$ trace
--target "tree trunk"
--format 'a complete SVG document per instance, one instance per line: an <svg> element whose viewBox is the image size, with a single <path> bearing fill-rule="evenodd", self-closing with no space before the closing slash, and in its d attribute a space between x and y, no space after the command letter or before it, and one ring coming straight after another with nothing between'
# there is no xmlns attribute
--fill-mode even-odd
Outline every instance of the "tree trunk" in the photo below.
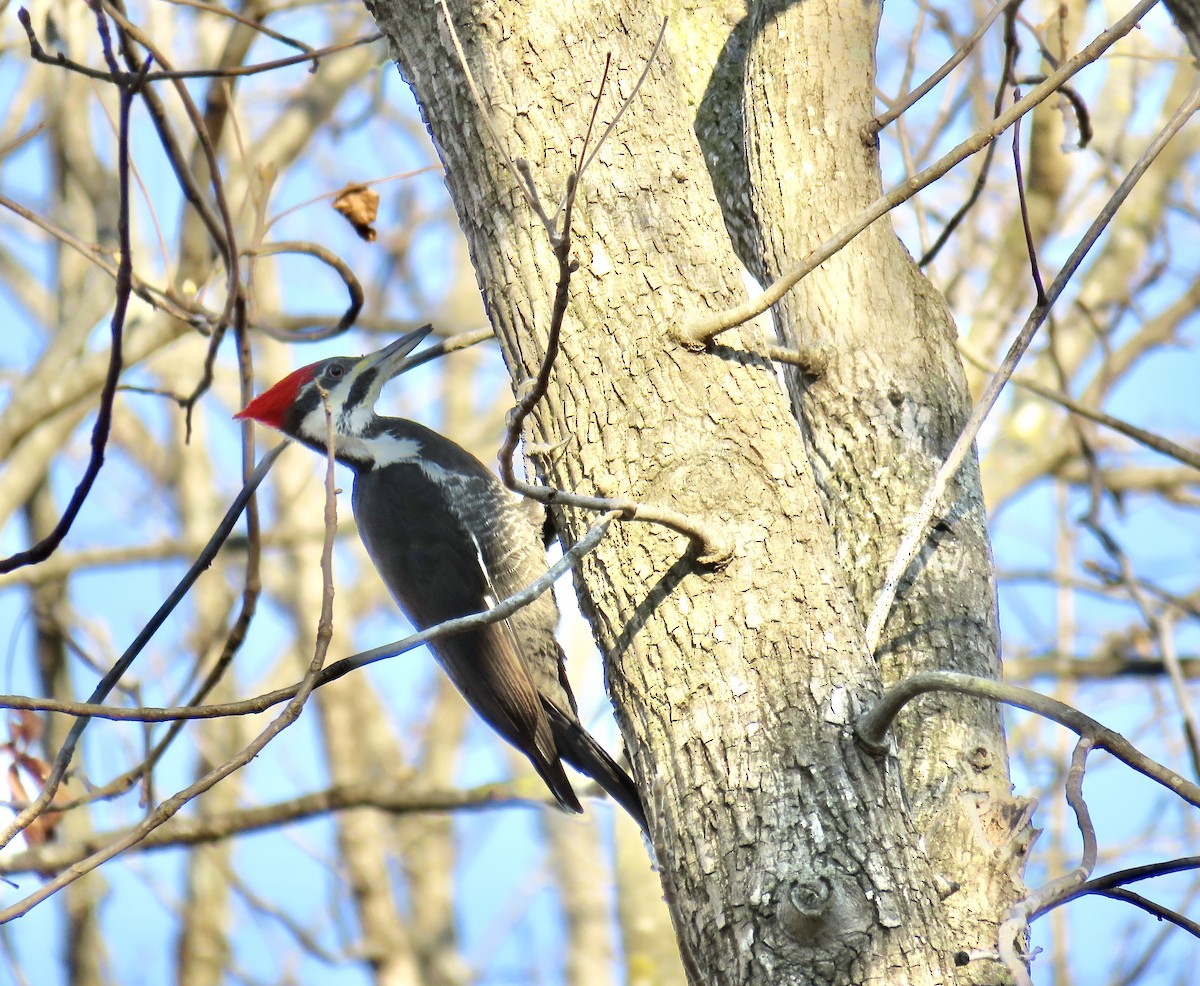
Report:
<svg viewBox="0 0 1200 986"><path fill-rule="evenodd" d="M556 370L526 436L556 451L535 461L553 485L587 494L617 494L683 511L719 531L737 546L728 566L714 571L694 562L682 537L644 524L621 524L583 564L577 587L606 659L609 684L650 817L663 878L685 956L705 983L944 983L956 981L954 953L970 947L942 902L892 762L869 758L854 745L850 725L881 691L881 670L864 645L863 625L876 577L897 538L895 516L869 527L871 550L863 551L863 523L881 496L914 502L964 404L948 318L888 231L867 245L857 290L868 295L882 266L903 303L896 344L915 347L885 389L876 378L862 404L847 399L869 355L841 350L880 335L868 305L829 310L833 371L812 394L793 388L806 425L802 431L772 366L744 351L754 331L732 333L708 353L693 354L672 343L668 328L728 308L743 295L741 274L695 132L696 58L715 53L728 62L747 44L749 87L819 85L819 80L779 75L802 49L814 75L841 59L867 94L843 114L849 133L869 120L875 7L853 12L844 42L800 49L789 31L799 7L761 10L731 33L727 47L680 48L686 20L582 180L572 229L575 272ZM448 4L495 133L488 128L467 87L439 4L368 3L414 90L443 161L491 318L515 381L533 375L545 343L557 271L547 235L522 197L500 151L528 161L547 212L553 213L579 155L607 54L613 61L598 117L602 128L633 89L661 24L647 4ZM940 622L916 635L921 661L962 668L941 654L970 648L971 670L994 668L996 647L987 544L976 486L964 520L954 519L955 565L967 573L978 612L937 612L945 598L927 603ZM920 465L875 480L839 511L829 507L839 473L821 449L853 451L843 431L814 436L841 395L847 416L865 413L901 445L917 443ZM777 184L775 198L750 196L738 244L762 243L763 271L785 264L836 225L836 216L812 211L759 160L752 180ZM964 744L994 757L980 769L989 791L1003 786L1003 744L992 709L951 731L950 752L925 751L937 770L909 758L906 775L956 778ZM837 209L875 193L879 180L873 154L860 140ZM885 642L897 676L912 662L895 638L915 611L904 602ZM590 518L562 509L555 519L569 542ZM731 21L724 6L698 32L710 40ZM785 112L806 97L798 88L763 111ZM749 132L761 141L776 122L761 116ZM951 615L962 616L972 635L957 643ZM993 929L1002 913L988 900L982 916ZM955 798L952 784L921 798Z"/></svg>
<svg viewBox="0 0 1200 986"><path fill-rule="evenodd" d="M862 621L868 620L892 557L927 489L970 413L970 399L948 307L916 267L888 223L878 222L796 286L775 309L780 338L792 346L818 354L822 373L814 379L789 368L789 385L836 543L839 570L845 572ZM753 3L746 77L748 185L762 252L751 260L764 282L776 279L882 193L877 142L871 136L879 7L823 0L795 5ZM946 918L959 952L994 949L998 923L1023 892L1021 873L1030 838L1028 799L1011 799L1003 727L995 704L940 694L905 712L895 725L896 746L912 815L945 893ZM876 656L885 686L922 671L948 669L994 678L1000 677L998 622L990 545L977 463L973 456L962 469L882 633ZM977 962L961 974L969 982L1007 981L999 965Z"/></svg>

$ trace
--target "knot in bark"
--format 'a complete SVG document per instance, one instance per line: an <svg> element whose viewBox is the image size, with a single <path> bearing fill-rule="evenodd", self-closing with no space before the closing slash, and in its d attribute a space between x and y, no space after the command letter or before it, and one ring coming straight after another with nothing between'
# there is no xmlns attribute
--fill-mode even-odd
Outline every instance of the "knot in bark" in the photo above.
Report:
<svg viewBox="0 0 1200 986"><path fill-rule="evenodd" d="M871 907L857 883L845 875L833 873L820 874L810 871L786 889L777 911L778 922L786 935L801 945L825 948L839 945L868 932L873 927Z"/></svg>

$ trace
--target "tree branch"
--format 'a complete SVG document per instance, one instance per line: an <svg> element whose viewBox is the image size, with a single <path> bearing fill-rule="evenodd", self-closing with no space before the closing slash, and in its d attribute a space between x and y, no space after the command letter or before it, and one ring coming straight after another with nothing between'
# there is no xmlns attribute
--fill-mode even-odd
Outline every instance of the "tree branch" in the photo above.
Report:
<svg viewBox="0 0 1200 986"><path fill-rule="evenodd" d="M124 325L132 290L132 250L130 224L129 178L130 174L129 127L132 102L136 87L121 90L119 106L118 169L119 194L118 217L118 240L120 255L117 269L114 310L110 323L110 352L108 370L101 390L96 420L93 427L88 465L59 521L50 533L31 547L0 560L0 574L42 561L53 553L67 535L102 468L112 421L113 405L122 365L122 349ZM26 23L29 15L22 10Z"/></svg>
<svg viewBox="0 0 1200 986"><path fill-rule="evenodd" d="M115 664L101 679L90 696L89 705L98 705L119 681L148 642L206 569L237 521L245 506L279 454L289 444L289 440L279 443L265 455L231 506L207 545L174 589ZM76 747L89 720L85 714L73 725L56 757L39 796L0 832L0 846L4 846L50 804L72 760Z"/></svg>
<svg viewBox="0 0 1200 986"><path fill-rule="evenodd" d="M42 901L135 844L174 815L190 801L251 761L280 733L297 719L314 687L324 662L332 634L333 596L332 556L336 531L335 440L330 404L324 394L327 432L325 495L326 530L321 559L323 595L312 659L307 672L293 697L275 719L235 756L209 771L191 785L159 804L138 824L117 840L76 863L31 894L0 911L0 924L21 916ZM289 442L282 442L264 457L258 470L265 476L279 449ZM76 739L88 720L82 718L72 728L71 733ZM74 746L67 742L53 766L58 768L64 752ZM248 501L253 494L254 486L247 482L244 492ZM45 796L50 785L48 780L41 797ZM14 823L31 810L31 805ZM213 547L214 554L220 542Z"/></svg>
<svg viewBox="0 0 1200 986"><path fill-rule="evenodd" d="M887 752L886 735L895 717L908 702L923 694L942 691L968 695L1017 707L1054 721L1091 740L1095 748L1105 750L1134 770L1167 788L1195 807L1200 807L1200 787L1137 750L1125 737L1071 706L1039 693L1011 684L954 672L924 672L904 680L887 691L874 707L856 721L855 734L859 744L872 753L882 755Z"/></svg>
<svg viewBox="0 0 1200 986"><path fill-rule="evenodd" d="M1023 940L1033 913L1051 906L1056 901L1068 899L1087 878L1094 869L1098 850L1095 830L1082 791L1082 786L1088 755L1093 746L1092 737L1084 735L1080 738L1074 750L1066 784L1066 798L1076 817L1083 843L1080 865L1064 875L1050 881L1013 907L1009 917L1000 926L998 934L998 950L1002 961L1019 986L1034 986L1029 976L1027 958L1017 953L1018 942Z"/></svg>
<svg viewBox="0 0 1200 986"><path fill-rule="evenodd" d="M618 512L611 511L595 521L586 533L534 582L520 592L506 598L487 611L447 621L397 641L335 661L318 674L317 688L364 666L411 651L434 640L475 629L506 619L546 591L566 572L599 544ZM27 709L118 721L149 722L199 719L260 713L293 697L301 686L297 683L247 700L216 705L126 709L92 702L72 703L49 699L7 695L0 695L0 708ZM275 451L285 446L285 441Z"/></svg>
<svg viewBox="0 0 1200 986"><path fill-rule="evenodd" d="M712 338L765 312L805 276L838 252L866 228L993 141L1019 118L1057 91L1058 87L1094 61L1120 38L1132 31L1143 16L1156 4L1158 0L1141 0L1135 7L1108 30L1100 34L1085 48L1063 64L1061 68L993 121L990 126L964 141L933 164L881 196L863 210L820 246L756 297L702 322L672 327L669 332L682 346L701 351Z"/></svg>
<svg viewBox="0 0 1200 986"><path fill-rule="evenodd" d="M375 808L393 815L487 809L517 805L549 805L553 799L526 796L511 782L479 786L464 790L428 790L415 783L384 783L376 780L334 786L274 804L251 807L203 817L175 818L146 834L135 846L140 851L208 844L243 834L284 825L332 812L358 808ZM16 853L0 854L0 875L63 870L129 836L133 827L91 834L85 839L64 843L48 843Z"/></svg>
<svg viewBox="0 0 1200 986"><path fill-rule="evenodd" d="M929 525L947 487L973 446L978 432L1008 379L1042 323L1089 251L1138 181L1164 147L1200 107L1200 87L1195 85L1176 112L1135 163L1078 243L1046 292L1045 299L1036 305L1012 344L997 374L993 377L930 486L908 529L887 572L866 628L868 650L875 651L903 577L921 549Z"/></svg>

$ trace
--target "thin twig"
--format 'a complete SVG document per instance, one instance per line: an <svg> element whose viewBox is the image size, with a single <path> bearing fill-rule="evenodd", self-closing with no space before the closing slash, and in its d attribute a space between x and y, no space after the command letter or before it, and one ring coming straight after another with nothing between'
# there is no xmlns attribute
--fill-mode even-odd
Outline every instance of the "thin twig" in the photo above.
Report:
<svg viewBox="0 0 1200 986"><path fill-rule="evenodd" d="M1068 85L1064 85L1060 87L1059 93L1072 107L1075 113L1076 123L1079 136L1075 146L1076 150L1083 150L1089 145L1094 134L1091 122L1091 117L1084 99L1074 88ZM1044 75L1030 75L1015 80L1018 85L1038 84L1046 79Z"/></svg>
<svg viewBox="0 0 1200 986"><path fill-rule="evenodd" d="M199 577L209 566L218 549L228 536L245 506L277 457L291 440L287 440L279 443L261 459L258 466L232 504L207 545L171 593L141 630L120 658L101 679L91 694L88 704L97 705L102 702L127 671L141 651L188 592ZM56 756L39 795L0 832L0 847L5 845L48 806L56 793L70 765L76 748L89 719L86 715L74 723Z"/></svg>
<svg viewBox="0 0 1200 986"><path fill-rule="evenodd" d="M918 260L918 266L923 268L933 261L978 201L986 185L997 148L997 141L992 141L988 145L967 199L963 202L944 225L931 245ZM999 81L993 98L992 117L997 118L1002 110L1004 97L1011 79L1019 49L1016 38L1015 25L1016 9L1010 7L1005 13L1004 38L1004 58L1001 68Z"/></svg>
<svg viewBox="0 0 1200 986"><path fill-rule="evenodd" d="M1097 59L1101 54L1133 29L1144 15L1157 4L1157 0L1139 0L1136 6L1110 28L1100 34L1086 47L1022 99L996 118L991 125L968 138L932 165L883 194L756 297L700 322L672 327L670 331L677 342L690 349L703 350L712 338L763 313L778 301L805 276L842 249L866 228L993 141L1019 118L1056 92L1060 85Z"/></svg>
<svg viewBox="0 0 1200 986"><path fill-rule="evenodd" d="M176 79L172 84L183 106L194 133L197 146L204 158L217 215L221 223L218 228L176 141L161 102L152 87L144 87L140 93L150 111L163 147L189 199L201 215L226 268L226 291L225 308L213 327L201 379L185 402L186 440L190 440L192 415L195 405L212 384L216 355L235 308L244 297L237 260L239 254L233 217L225 195L220 164L208 120L201 113L185 83ZM151 39L109 0L97 0L98 5L120 26L123 56L131 68L146 67L152 60L169 69L171 64ZM146 66L139 66L136 45L142 46L150 54Z"/></svg>
<svg viewBox="0 0 1200 986"><path fill-rule="evenodd" d="M90 456L87 466L60 519L51 532L31 547L0 560L0 574L42 561L53 553L65 538L91 490L103 464L111 426L114 400L123 363L122 354L124 325L132 290L132 249L130 229L130 198L129 193L130 157L129 151L130 137L129 125L134 89L121 91L119 107L118 168L118 240L120 255L117 270L114 310L110 323L110 353L107 373L100 394L96 420L92 431Z"/></svg>
<svg viewBox="0 0 1200 986"><path fill-rule="evenodd" d="M294 47L301 46L306 50L300 54L246 66L232 66L219 69L191 69L151 71L145 74L145 81L149 83L201 79L221 79L251 76L306 62L315 62L322 57L378 41L383 37L381 31L314 49L296 40L280 36L280 40ZM133 71L96 69L71 59L61 52L48 53L37 38L29 13L22 6L17 13L18 19L26 34L32 60L59 68L125 89L138 89L139 72ZM235 12L204 4L204 9L240 19ZM260 24L257 29L275 35Z"/></svg>
<svg viewBox="0 0 1200 986"><path fill-rule="evenodd" d="M446 621L397 641L338 660L323 668L318 678L317 688L367 665L405 653L438 639L472 630L504 620L540 596L600 543L618 513L614 511L599 517L580 539L549 567L546 573L521 591L503 599L487 611ZM56 712L69 715L118 721L149 722L214 718L260 713L293 697L300 687L298 683L247 700L206 706L125 709L96 703L72 703L59 700L0 695L0 708L17 708ZM274 453L288 443L283 442Z"/></svg>
<svg viewBox="0 0 1200 986"><path fill-rule="evenodd" d="M310 933L294 918L288 913L286 896L278 905L253 891L246 881L240 877L231 857L223 855L212 860L232 892L252 913L262 916L279 925L294 941L307 956L311 956L331 967L341 966L353 958L360 960L366 956L343 952L336 953L325 948L317 939L320 927L318 923L316 933Z"/></svg>
<svg viewBox="0 0 1200 986"><path fill-rule="evenodd" d="M1166 921L1200 939L1200 923L1188 918L1184 915L1134 892L1121 888L1096 892L1097 895L1131 904L1145 911L1160 921Z"/></svg>
<svg viewBox="0 0 1200 986"><path fill-rule="evenodd" d="M588 145L608 77L610 58L606 62L581 150L582 164L568 176L563 197L554 217L550 219L541 212L540 200L527 162L519 162L522 176L529 186L529 192L545 225L558 267L558 274L545 350L534 379L509 415L505 438L499 453L499 467L501 478L510 489L516 490L518 482L514 474L513 459L523 431L524 422L547 393L551 374L558 355L562 326L569 301L570 277L577 267L570 259L572 216L578 190L583 173L640 89L659 50L667 24L664 18L662 31L639 80L630 96L625 100L589 155Z"/></svg>
<svg viewBox="0 0 1200 986"><path fill-rule="evenodd" d="M1018 952L1018 941L1023 940L1032 916L1057 901L1067 899L1087 880L1095 866L1098 850L1095 830L1082 791L1087 757L1093 745L1090 736L1081 736L1074 750L1066 784L1066 798L1075 815L1083 843L1080 864L1069 872L1046 883L1014 906L998 930L998 949L1001 960L1019 986L1034 986L1029 976L1026 958Z"/></svg>
<svg viewBox="0 0 1200 986"><path fill-rule="evenodd" d="M665 33L668 23L668 18L664 16L659 34L650 54L646 60L641 74L627 98L623 101L613 119L603 131L594 148L583 160L578 170L580 180L589 166L604 145L625 112L634 101L644 84L653 65L657 59L665 38ZM600 101L597 96L597 108Z"/></svg>
<svg viewBox="0 0 1200 986"><path fill-rule="evenodd" d="M901 581L922 547L929 524L947 487L971 449L980 428L1036 332L1090 250L1138 181L1168 142L1200 107L1200 84L1196 84L1166 125L1150 144L1119 185L1078 243L1047 290L1044 302L1036 305L1012 344L998 372L992 379L930 486L917 512L907 526L907 531L888 570L866 628L867 647L872 653L876 650Z"/></svg>
<svg viewBox="0 0 1200 986"><path fill-rule="evenodd" d="M1200 856L1188 856L1124 869L1091 879L1077 889L1076 896L1092 893L1103 893L1111 889L1166 875L1200 869ZM1068 901L1059 901L1053 906L1058 906ZM1039 917L1041 912L1033 917Z"/></svg>
<svg viewBox="0 0 1200 986"><path fill-rule="evenodd" d="M1057 908L1087 895L1103 896L1133 904L1153 915L1156 919L1168 921L1195 936L1200 938L1200 924L1174 911L1123 888L1126 884L1171 874L1200 868L1200 857L1194 856L1150 864L1118 871L1088 880L1079 886L1070 894L1052 902L1029 916L1032 921Z"/></svg>
<svg viewBox="0 0 1200 986"><path fill-rule="evenodd" d="M207 166L217 211L213 212L172 129L169 116L156 91L150 86L143 87L139 92L149 112L163 150L171 164L185 198L197 211L226 267L228 284L226 318L231 310L237 283L236 242L233 219L225 199L219 162L202 115L186 85L181 81L176 81L173 87L183 106ZM120 26L123 53L126 63L132 71L146 70L155 62L169 68L170 64L163 52L141 31L110 3L99 0L106 12ZM145 63L140 63L136 45L142 45L150 55Z"/></svg>
<svg viewBox="0 0 1200 986"><path fill-rule="evenodd" d="M955 52L922 84L901 98L886 112L873 119L868 125L867 133L873 137L900 117L934 88L960 64L974 49L998 17L1016 2L1020 4L1021 0L1003 0L994 5L967 40L956 48Z"/></svg>
<svg viewBox="0 0 1200 986"><path fill-rule="evenodd" d="M1011 381L1013 385L1029 391L1060 406L1071 413L1106 427L1123 435L1151 450L1191 467L1200 470L1200 454L1167 438L1134 425L1128 422L1082 404L1063 393L1055 390L1026 375L1012 374ZM964 359L985 372L994 374L998 372L998 367L972 353L960 342L959 349Z"/></svg>
<svg viewBox="0 0 1200 986"><path fill-rule="evenodd" d="M1156 613L1136 575L1127 554L1116 539L1105 529L1100 520L1097 500L1093 499L1093 506L1082 523L1096 537L1104 551L1116 567L1120 583L1136 606L1147 628L1155 635L1183 721L1185 739L1192 763L1193 771L1200 775L1200 729L1191 700L1190 691L1184 679L1175 647L1169 613Z"/></svg>
<svg viewBox="0 0 1200 986"><path fill-rule="evenodd" d="M1191 690L1187 685L1175 643L1172 614L1168 611L1157 617L1154 628L1158 633L1159 647L1184 723L1185 738L1192 762L1192 771L1200 777L1200 727L1192 699Z"/></svg>
<svg viewBox="0 0 1200 986"><path fill-rule="evenodd" d="M327 436L326 507L326 530L321 561L323 597L312 661L294 696L274 720L240 752L204 775L194 783L160 804L123 837L99 850L60 873L33 893L0 911L0 924L21 916L56 892L137 843L149 833L171 818L190 801L251 761L281 732L296 720L316 684L332 635L332 560L336 523L336 504L334 438L331 409L326 401ZM88 720L79 720L72 729L79 729Z"/></svg>
<svg viewBox="0 0 1200 986"><path fill-rule="evenodd" d="M309 71L314 71L318 66L318 59L323 52L314 49L302 41L268 27L262 20L249 17L227 8L217 7L208 0L165 0L173 5L188 7L207 13L233 20L264 36L304 53L302 61L312 60L313 64ZM270 11L259 6L259 18L263 17ZM377 33L376 37L382 37L381 33Z"/></svg>
<svg viewBox="0 0 1200 986"><path fill-rule="evenodd" d="M262 546L257 497L251 496L247 502L245 513L247 556L241 604L238 614L228 632L220 654L188 701L188 705L196 705L202 702L225 674L244 641L257 610L257 604L262 588L260 568ZM245 326L245 302L240 297L234 313L235 334L239 342L238 357L242 391L242 407L251 399L253 385L250 347ZM148 783L155 767L185 726L181 721L172 724L137 767L126 775L130 784L139 775ZM242 462L243 485L248 483L255 467L251 425L247 421L243 427Z"/></svg>
<svg viewBox="0 0 1200 986"><path fill-rule="evenodd" d="M0 578L0 591L18 585L40 585L80 571L131 566L183 559L190 560L203 548L205 542L191 536L114 547L97 547L68 552L61 550L38 566L16 571ZM322 532L314 526L301 524L286 530L273 529L262 533L261 541L264 548L290 548L300 545L308 545L320 539ZM248 539L243 535L230 537L224 548L226 552L248 550ZM344 520L339 526L339 538L355 532L353 525Z"/></svg>
<svg viewBox="0 0 1200 986"><path fill-rule="evenodd" d="M458 811L476 811L516 805L548 805L554 803L550 795L530 797L524 794L519 783L507 782L475 786L467 789L432 790L415 783L388 783L374 777L368 781L338 785L281 802L235 809L220 814L177 818L145 834L135 847L140 851L209 844L239 835L268 829L343 810L368 806L393 815ZM106 846L129 835L131 829L125 828L112 831L91 833L78 840L64 843L49 843L20 852L0 854L0 874L13 875L29 872L57 871L74 864Z"/></svg>
<svg viewBox="0 0 1200 986"><path fill-rule="evenodd" d="M350 266L333 252L318 244L307 241L281 241L244 249L242 255L262 257L288 253L311 255L333 269L343 281L350 298L349 306L336 324L331 327L322 327L302 332L276 330L263 324L256 327L274 338L289 342L302 342L319 341L335 337L343 333L353 326L364 304L365 296L360 283Z"/></svg>
<svg viewBox="0 0 1200 986"><path fill-rule="evenodd" d="M118 275L118 267L107 260L101 247L94 243L85 242L14 200L0 193L0 207L8 209L71 249L115 281ZM136 275L131 273L131 291L154 309L165 311L182 322L194 326L204 326L215 318L198 306L188 306L162 289L153 286Z"/></svg>
<svg viewBox="0 0 1200 986"><path fill-rule="evenodd" d="M472 74L445 0L439 0L455 51L479 113L511 172L516 178L524 198L546 229L559 269L545 349L536 374L509 415L505 438L499 453L499 473L507 488L537 502L604 512L616 511L622 520L637 520L664 526L688 537L698 562L708 565L720 565L733 555L733 546L728 538L699 521L677 511L624 498L591 497L549 487L527 483L516 476L513 461L526 419L546 394L559 347L562 324L568 306L570 278L576 268L570 257L572 215L582 170L591 161L641 87L661 47L666 21L636 87L618 110L613 122L601 135L595 149L567 179L567 187L560 208L553 219L545 213L527 161L513 161L500 140ZM596 96L597 106L603 94L603 86ZM581 154L587 154L586 140Z"/></svg>
<svg viewBox="0 0 1200 986"><path fill-rule="evenodd" d="M569 300L569 281L575 266L570 259L570 227L577 186L577 172L568 176L567 191L562 212L562 227L549 233L559 270L546 345L536 376L509 414L504 439L499 452L499 472L502 480L508 488L518 492L519 481L515 474L514 463L515 450L521 438L525 421L548 391L550 375L558 355L562 324Z"/></svg>
<svg viewBox="0 0 1200 986"><path fill-rule="evenodd" d="M1018 120L1013 128L1012 151L1014 166L1014 178L1017 190L1019 209L1027 255L1031 270L1031 275L1035 290L1035 304L1040 305L1046 304L1046 293L1038 262L1036 245L1030 219L1020 149L1021 126ZM1020 98L1019 89L1015 97Z"/></svg>

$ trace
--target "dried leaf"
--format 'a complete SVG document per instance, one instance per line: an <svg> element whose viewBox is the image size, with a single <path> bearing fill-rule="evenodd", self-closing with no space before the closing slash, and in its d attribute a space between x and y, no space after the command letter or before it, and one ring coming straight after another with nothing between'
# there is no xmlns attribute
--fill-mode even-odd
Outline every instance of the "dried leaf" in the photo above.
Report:
<svg viewBox="0 0 1200 986"><path fill-rule="evenodd" d="M31 710L14 710L9 716L9 732L11 741L18 746L27 747L37 742L43 734L44 726L41 717Z"/></svg>
<svg viewBox="0 0 1200 986"><path fill-rule="evenodd" d="M52 767L49 762L41 758L18 751L14 751L13 756L16 763L25 771L43 787Z"/></svg>
<svg viewBox="0 0 1200 986"><path fill-rule="evenodd" d="M374 242L377 235L376 230L371 225L377 217L378 207L380 197L378 193L365 185L350 183L341 190L333 203L333 207L349 221L359 236L367 242Z"/></svg>
<svg viewBox="0 0 1200 986"><path fill-rule="evenodd" d="M16 763L10 763L7 773L9 793L11 801L19 803L25 803L29 800L24 786L20 778L20 774Z"/></svg>
<svg viewBox="0 0 1200 986"><path fill-rule="evenodd" d="M30 799L21 777L22 770L41 787L50 771L50 763L40 758L13 751L13 761L9 766L7 773L11 799L16 802L28 802ZM21 831L27 846L32 847L43 844L53 838L54 831L65 812L46 809ZM59 801L63 793L60 789L54 800Z"/></svg>

